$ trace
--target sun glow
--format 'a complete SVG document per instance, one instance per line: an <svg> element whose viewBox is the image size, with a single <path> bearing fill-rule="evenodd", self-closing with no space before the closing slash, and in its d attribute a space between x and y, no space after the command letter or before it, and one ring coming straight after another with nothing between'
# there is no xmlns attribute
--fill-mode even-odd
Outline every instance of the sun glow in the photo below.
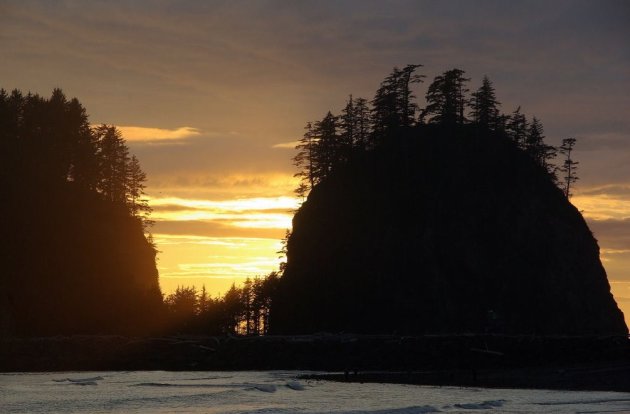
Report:
<svg viewBox="0 0 630 414"><path fill-rule="evenodd" d="M293 212L300 204L297 198L283 196L282 197L254 198L215 201L211 200L187 199L171 197L163 198L152 198L150 202L154 209L152 218L158 222L206 222L217 223L229 227L245 229L276 229L283 230L291 228ZM174 240L170 239L168 243L172 244ZM161 245L161 239L155 243Z"/></svg>
<svg viewBox="0 0 630 414"><path fill-rule="evenodd" d="M154 240L158 249L160 283L163 293L170 294L179 286L204 286L213 295L227 291L232 283L240 284L248 277L264 276L278 269L284 258L278 253L282 247L281 239L285 231L291 228L293 212L299 207L300 200L294 197L286 196L215 199L191 198L171 196L159 197L153 196L149 201L154 210L151 218L156 221ZM218 226L224 229L219 233L209 234ZM194 234L188 234L186 229L193 230ZM175 224L187 226L178 228ZM243 237L236 237L240 232Z"/></svg>
<svg viewBox="0 0 630 414"><path fill-rule="evenodd" d="M159 233L153 236L158 248L163 251L159 256L160 283L163 293L168 294L173 292L177 286L195 286L199 288L204 285L212 295L226 291L232 283L241 283L248 277L264 276L272 271L278 270L280 264L284 259L278 252L281 248L281 239L239 237L208 237L192 235L173 235Z"/></svg>

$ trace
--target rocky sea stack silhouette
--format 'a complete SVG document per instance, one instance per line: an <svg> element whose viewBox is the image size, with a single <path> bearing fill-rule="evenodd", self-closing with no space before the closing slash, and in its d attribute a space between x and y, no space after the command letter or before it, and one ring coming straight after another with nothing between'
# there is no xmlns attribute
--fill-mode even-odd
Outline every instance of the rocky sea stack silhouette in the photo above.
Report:
<svg viewBox="0 0 630 414"><path fill-rule="evenodd" d="M9 239L2 243L4 283L2 302L3 331L25 335L92 334L105 333L136 334L147 333L154 327L162 302L155 260L155 250L147 241L140 221L130 216L124 208L115 206L92 193L79 190L68 184L50 193L43 191L32 195L28 201L11 197L2 212L9 213L11 218L5 226Z"/></svg>
<svg viewBox="0 0 630 414"><path fill-rule="evenodd" d="M376 150L359 152L314 187L293 218L293 231L287 242L287 264L271 311L273 333L351 332L356 333L470 333L541 334L624 334L628 332L623 316L612 297L596 240L579 212L552 181L549 174L501 134L475 125L420 125L400 130Z"/></svg>
<svg viewBox="0 0 630 414"><path fill-rule="evenodd" d="M76 98L68 99L60 89L55 89L50 98L14 90L9 93L0 88L0 176L2 231L0 242L0 336L27 335L114 334L140 335L154 331L163 305L155 261L156 251L146 234L150 209L143 196L146 177L136 157L131 155L120 132L112 125L91 126L85 109Z"/></svg>

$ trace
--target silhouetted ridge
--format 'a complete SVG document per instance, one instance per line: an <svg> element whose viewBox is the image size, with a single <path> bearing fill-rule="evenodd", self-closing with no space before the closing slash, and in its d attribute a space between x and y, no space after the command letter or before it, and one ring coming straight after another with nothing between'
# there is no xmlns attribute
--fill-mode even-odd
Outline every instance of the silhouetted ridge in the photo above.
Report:
<svg viewBox="0 0 630 414"><path fill-rule="evenodd" d="M375 333L487 332L551 334L615 334L628 333L621 312L614 301L599 256L599 247L581 215L556 185L548 171L501 132L495 132L482 125L430 124L398 129L376 150L355 152L344 165L333 170L313 188L293 219L293 231L287 243L287 262L271 312L271 328L274 333L352 332Z"/></svg>
<svg viewBox="0 0 630 414"><path fill-rule="evenodd" d="M0 335L15 334L42 335L102 333L145 334L157 328L162 308L162 300L155 261L156 249L145 235L150 209L143 195L145 176L135 156L130 156L121 134L115 127L104 125L94 128L89 124L86 111L77 99L68 100L58 88L49 99L15 90L10 95L0 88L0 187L3 196L0 211L2 219L0 290Z"/></svg>

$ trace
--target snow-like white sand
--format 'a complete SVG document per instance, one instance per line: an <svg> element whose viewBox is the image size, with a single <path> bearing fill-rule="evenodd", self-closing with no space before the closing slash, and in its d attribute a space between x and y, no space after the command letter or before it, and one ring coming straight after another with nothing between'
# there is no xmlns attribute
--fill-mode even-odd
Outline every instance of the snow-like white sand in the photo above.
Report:
<svg viewBox="0 0 630 414"><path fill-rule="evenodd" d="M630 393L604 392L581 392L417 386L411 385L340 383L321 381L307 381L296 378L302 373L291 371L252 372L157 372L111 372L0 374L0 412L5 413L219 413L328 413L413 414L438 412L451 413L579 413L630 412Z"/></svg>

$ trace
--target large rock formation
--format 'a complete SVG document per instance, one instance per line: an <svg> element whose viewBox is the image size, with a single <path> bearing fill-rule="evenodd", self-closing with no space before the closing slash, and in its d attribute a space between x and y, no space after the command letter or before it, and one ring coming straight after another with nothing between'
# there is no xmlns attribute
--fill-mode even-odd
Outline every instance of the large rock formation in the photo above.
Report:
<svg viewBox="0 0 630 414"><path fill-rule="evenodd" d="M38 335L118 333L125 334L147 334L157 327L162 302L155 260L155 250L147 241L139 219L131 217L125 208L104 200L96 193L79 190L69 183L50 188L41 188L36 192L11 191L0 211L5 220L3 238L1 242L3 269L0 279L0 329L3 334Z"/></svg>
<svg viewBox="0 0 630 414"><path fill-rule="evenodd" d="M599 255L598 244L579 211L563 195L545 171L504 138L474 127L447 128L424 126L405 132L380 149L358 155L314 188L293 219L293 232L288 242L287 264L273 308L271 326L274 333L350 332L383 333L482 332L544 334L613 334L628 333L623 317L614 300Z"/></svg>

